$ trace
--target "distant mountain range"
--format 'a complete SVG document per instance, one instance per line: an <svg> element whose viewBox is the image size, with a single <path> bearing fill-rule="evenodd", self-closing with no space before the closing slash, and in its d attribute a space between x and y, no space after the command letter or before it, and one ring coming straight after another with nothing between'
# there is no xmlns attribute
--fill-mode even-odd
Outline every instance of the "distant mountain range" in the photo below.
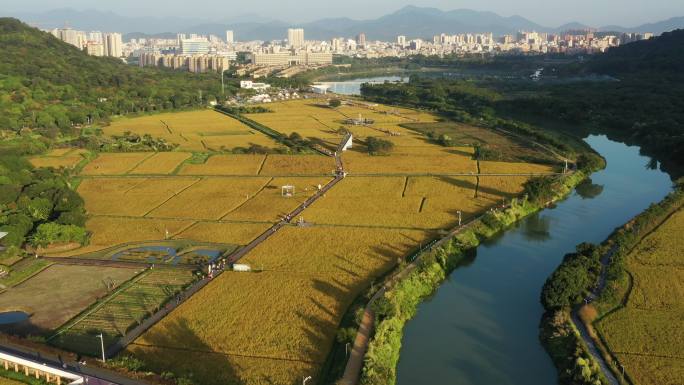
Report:
<svg viewBox="0 0 684 385"><path fill-rule="evenodd" d="M451 34L491 32L496 35L513 34L520 30L534 30L542 32L559 32L567 30L585 29L590 27L580 23L571 22L555 28L541 25L520 16L503 17L494 13L462 9L444 11L434 8L407 6L393 13L372 20L356 20L348 18L329 18L295 25L305 29L307 39L321 40L336 37L352 37L363 31L369 40L394 40L397 35L405 35L409 38L431 38L434 34L447 33ZM39 28L46 28L64 27L66 22L72 28L86 30L117 31L126 34L128 38L151 36L162 37L174 36L176 32L188 33L211 34L223 37L226 29L235 31L236 38L242 41L283 39L286 34L286 29L294 24L283 21L269 19L250 14L246 14L212 21L204 19L180 17L127 17L108 12L90 10L78 11L71 9L58 9L46 12L3 15L0 10L0 16L13 16ZM684 17L674 17L667 20L632 27L606 26L595 28L602 31L631 32L651 32L658 34L680 28L684 28Z"/></svg>

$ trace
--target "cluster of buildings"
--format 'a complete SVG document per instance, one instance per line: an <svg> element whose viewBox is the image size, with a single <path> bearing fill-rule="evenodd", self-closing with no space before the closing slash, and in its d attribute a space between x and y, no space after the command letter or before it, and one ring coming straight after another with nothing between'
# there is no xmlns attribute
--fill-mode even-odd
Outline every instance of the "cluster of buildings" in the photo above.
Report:
<svg viewBox="0 0 684 385"><path fill-rule="evenodd" d="M531 54L554 53L580 54L602 52L611 47L630 42L651 38L653 34L615 34L591 31L570 31L559 34L523 31L513 35L495 36L491 33L467 34L437 34L431 39L410 39L401 34L393 41L370 41L363 32L352 38L334 38L330 40L306 40L304 28L289 28L283 40L238 42L233 31L227 30L223 39L215 35L177 34L176 39L142 38L123 43L120 33L82 32L67 28L49 31L54 35L64 41L97 56L124 57L142 67L153 66L184 70L192 72L224 71L239 59L239 64L233 66L237 75L258 78L273 75L281 77L290 77L308 69L333 64L333 55L367 58L392 57L404 57L414 55L438 56L475 53L488 54Z"/></svg>
<svg viewBox="0 0 684 385"><path fill-rule="evenodd" d="M124 56L123 49L122 35L119 33L105 33L98 31L94 31L88 32L75 30L70 28L58 28L48 31L55 37L82 50L86 50L90 55L97 56L108 56L120 58Z"/></svg>

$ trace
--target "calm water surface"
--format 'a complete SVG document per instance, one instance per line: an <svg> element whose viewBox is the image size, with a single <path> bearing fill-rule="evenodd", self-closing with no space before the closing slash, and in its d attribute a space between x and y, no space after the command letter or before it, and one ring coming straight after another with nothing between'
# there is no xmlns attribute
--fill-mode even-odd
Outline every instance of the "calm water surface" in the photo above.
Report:
<svg viewBox="0 0 684 385"><path fill-rule="evenodd" d="M430 300L420 305L416 317L407 324L398 369L398 385L410 385L424 383L458 385L548 385L556 383L556 371L538 339L538 327L542 312L539 297L543 283L560 262L564 254L573 250L575 245L584 241L599 243L619 226L654 202L661 200L671 189L670 178L663 172L645 168L650 159L639 155L638 148L611 141L603 136L591 136L586 141L607 159L608 167L592 176L593 184L584 185L554 208L545 210L522 221L515 227L479 247L475 259L468 265L455 270Z"/></svg>
<svg viewBox="0 0 684 385"><path fill-rule="evenodd" d="M383 83L387 81L390 82L408 82L408 76L404 77L396 76L386 76L382 77L360 78L348 81L332 82L319 82L317 83L328 85L330 86L329 92L332 92L345 95L359 95L361 86L364 83Z"/></svg>

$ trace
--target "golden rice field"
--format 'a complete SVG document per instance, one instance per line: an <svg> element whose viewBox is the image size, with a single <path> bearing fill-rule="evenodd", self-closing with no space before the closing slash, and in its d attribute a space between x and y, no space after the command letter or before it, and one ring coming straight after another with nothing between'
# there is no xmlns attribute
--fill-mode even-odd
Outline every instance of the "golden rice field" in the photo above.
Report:
<svg viewBox="0 0 684 385"><path fill-rule="evenodd" d="M270 223L225 223L203 222L198 222L175 235L174 239L185 239L197 241L231 244L243 245L248 243L272 226Z"/></svg>
<svg viewBox="0 0 684 385"><path fill-rule="evenodd" d="M266 159L266 155L215 155L208 158L206 162L202 164L185 164L179 172L180 175L241 175L245 176L250 175L257 175L261 169Z"/></svg>
<svg viewBox="0 0 684 385"><path fill-rule="evenodd" d="M93 160L87 164L81 172L82 175L119 175L124 174L136 167L145 160L155 155L154 153L147 152L149 153L101 153Z"/></svg>
<svg viewBox="0 0 684 385"><path fill-rule="evenodd" d="M480 161L480 172L484 174L500 174L498 173L509 174L519 173L522 174L538 174L551 173L555 172L552 166L539 164L525 163L493 162L495 161Z"/></svg>
<svg viewBox="0 0 684 385"><path fill-rule="evenodd" d="M155 367L163 367L168 360L185 351L202 352L228 364L214 368L215 373L208 373L188 365L183 365L182 375L192 373L204 384L222 384L220 378L235 376L233 382L248 374L249 381L274 375L282 379L280 383L294 383L306 375L315 375L324 361L332 344L340 318L355 296L375 278L397 263L398 259L430 235L421 231L303 228L291 227L279 232L255 249L244 262L264 271L260 273L225 273L155 326L127 349ZM249 357L254 360L235 367L231 362L242 357ZM216 313L215 308L228 310Z"/></svg>
<svg viewBox="0 0 684 385"><path fill-rule="evenodd" d="M179 149L189 151L205 151L227 149L238 147L249 147L252 143L268 147L277 147L276 143L266 135L254 130L234 119L212 110L201 110L185 112L168 113L132 118L125 118L117 119L104 129L104 133L108 135L121 135L125 132L129 131L140 135L149 134L157 138L162 138L168 141L179 145Z"/></svg>
<svg viewBox="0 0 684 385"><path fill-rule="evenodd" d="M260 175L274 176L295 175L333 175L335 168L335 163L334 158L320 155L300 155L296 156L286 155L267 155L266 160L259 174Z"/></svg>
<svg viewBox="0 0 684 385"><path fill-rule="evenodd" d="M130 171L130 174L170 174L174 171L185 161L190 158L191 154L182 152L160 152L147 159Z"/></svg>
<svg viewBox="0 0 684 385"><path fill-rule="evenodd" d="M197 178L145 178L108 177L104 178L87 178L82 181L77 190L84 199L86 210L92 215L144 216L173 197L192 186L194 187L201 180Z"/></svg>
<svg viewBox="0 0 684 385"><path fill-rule="evenodd" d="M84 160L89 151L81 149L62 148L60 149L53 149L46 154L41 156L30 157L29 162L35 167L42 168L46 168L50 167L55 168L72 168L79 164L83 160Z"/></svg>
<svg viewBox="0 0 684 385"><path fill-rule="evenodd" d="M422 133L399 126L412 122L436 123L436 117L427 113L385 106L343 106L334 110L313 99L267 104L274 112L248 115L252 119L286 135L295 132L337 144L344 119L360 115L376 121L371 127L347 126L355 135L354 148L342 157L349 175L301 214L308 226L286 226L251 251L241 262L263 271L256 273L223 273L127 348L141 358L153 369L191 375L201 384L225 384L300 383L303 376L314 375L314 384L331 348L342 316L356 296L420 245L457 224L459 210L465 222L503 199L519 194L527 177L478 177L473 147L443 147L428 141ZM171 239L239 245L248 244L332 179L335 159L318 155L212 155L203 163L194 163L185 152L155 154L102 154L84 169L84 174L99 177L84 178L79 188L90 216L86 227L92 234L90 244L67 254L78 255L131 242ZM107 130L125 130L126 121L155 136L175 135L188 142L180 148L188 150L199 143L204 152L210 137L238 138L241 134L217 135L227 122L201 123L208 111L202 111L202 116L173 116L169 114L115 121ZM482 172L528 173L549 170L547 166L490 162L481 162ZM389 156L368 156L362 143L370 136L391 140L396 146ZM281 197L281 186L295 185L295 197Z"/></svg>
<svg viewBox="0 0 684 385"><path fill-rule="evenodd" d="M475 161L461 153L452 154L448 153L433 153L422 155L410 155L392 154L385 156L371 156L365 153L353 152L349 152L344 156L345 168L352 175L357 174L376 175L380 176L396 174L438 174L461 173L477 173L477 165Z"/></svg>
<svg viewBox="0 0 684 385"><path fill-rule="evenodd" d="M276 177L271 180L265 188L255 195L252 196L240 206L221 219L227 220L248 221L265 221L274 222L289 213L317 191L319 185L323 186L331 180L331 177ZM295 186L295 195L292 197L282 197L282 187L287 185Z"/></svg>
<svg viewBox="0 0 684 385"><path fill-rule="evenodd" d="M209 177L194 183L148 213L147 217L156 218L190 218L198 220L217 220L227 215L264 189L271 180L266 177L243 178L237 177L229 177L213 178Z"/></svg>
<svg viewBox="0 0 684 385"><path fill-rule="evenodd" d="M86 223L86 228L91 234L89 245L58 255L79 255L105 249L126 243L154 240L165 240L167 230L171 237L193 225L195 222L191 220L151 219L142 218L120 217L95 216L88 219Z"/></svg>
<svg viewBox="0 0 684 385"><path fill-rule="evenodd" d="M658 384L676 385L684 382L684 329L680 327L684 318L684 245L681 241L681 235L684 231L684 211L679 210L654 232L648 235L627 258L627 268L632 278L632 287L625 306L601 319L595 324L610 351L615 354L630 378L635 385Z"/></svg>

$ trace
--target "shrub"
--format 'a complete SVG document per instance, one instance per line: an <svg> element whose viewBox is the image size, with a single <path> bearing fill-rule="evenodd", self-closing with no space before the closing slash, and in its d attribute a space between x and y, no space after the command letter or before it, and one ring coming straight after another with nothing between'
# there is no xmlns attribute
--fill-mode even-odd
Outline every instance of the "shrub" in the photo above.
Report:
<svg viewBox="0 0 684 385"><path fill-rule="evenodd" d="M77 242L81 244L85 243L87 238L87 234L85 229L81 227L73 225L63 225L56 223L46 223L39 225L32 239L32 244L36 246L46 246L53 243L62 242Z"/></svg>

